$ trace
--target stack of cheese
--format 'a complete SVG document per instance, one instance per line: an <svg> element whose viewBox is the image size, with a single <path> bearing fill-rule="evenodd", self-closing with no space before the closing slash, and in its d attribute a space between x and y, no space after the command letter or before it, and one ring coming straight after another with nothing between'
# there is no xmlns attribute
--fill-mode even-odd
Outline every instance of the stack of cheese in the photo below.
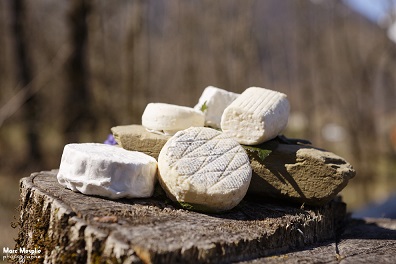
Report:
<svg viewBox="0 0 396 264"><path fill-rule="evenodd" d="M221 128L222 131L237 140L240 144L251 145L259 144L275 137L286 127L290 109L289 103L285 94L267 89L255 87L248 88L241 94L232 93L215 87L210 86L205 89L200 98L197 105L193 108L182 106L160 103L151 103L147 105L142 117L142 124L148 131L156 133L162 133L166 135L173 135L178 131L191 127L201 127L205 126L217 129Z"/></svg>
<svg viewBox="0 0 396 264"><path fill-rule="evenodd" d="M290 108L286 95L278 92L256 87L247 88L241 95L210 86L205 89L195 108L161 103L149 103L142 116L142 125L150 132L171 136L160 152L157 163L153 158L143 153L124 150L113 146L101 146L97 144L74 144L65 146L57 181L73 190L92 195L99 195L111 198L128 197L146 197L151 195L154 189L156 169L158 164L158 179L169 198L181 204L187 204L195 209L210 212L217 212L231 209L237 205L245 195L249 186L252 174L249 158L240 144L255 145L276 137L286 126Z"/></svg>

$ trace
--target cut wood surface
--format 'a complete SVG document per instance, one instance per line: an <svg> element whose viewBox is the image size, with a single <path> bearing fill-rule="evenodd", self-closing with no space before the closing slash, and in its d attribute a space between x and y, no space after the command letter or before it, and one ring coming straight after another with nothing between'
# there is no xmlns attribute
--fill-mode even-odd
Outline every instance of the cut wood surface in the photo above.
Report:
<svg viewBox="0 0 396 264"><path fill-rule="evenodd" d="M233 210L222 214L203 214L178 208L159 192L151 199L130 199L112 200L75 193L59 185L56 178L57 171L37 172L21 180L20 231L16 246L31 249L42 249L42 261L53 263L96 263L100 262L129 263L223 263L247 261L297 250L325 241L335 241L344 223L347 205L339 201L333 201L322 207L304 208L245 200Z"/></svg>
<svg viewBox="0 0 396 264"><path fill-rule="evenodd" d="M241 262L245 264L262 263L276 264L313 263L340 263L345 264L368 263L387 263L392 264L396 263L396 220L386 219L349 219L344 231L338 240L324 243L319 243L312 247L308 247L302 250L296 251L286 254L272 256Z"/></svg>

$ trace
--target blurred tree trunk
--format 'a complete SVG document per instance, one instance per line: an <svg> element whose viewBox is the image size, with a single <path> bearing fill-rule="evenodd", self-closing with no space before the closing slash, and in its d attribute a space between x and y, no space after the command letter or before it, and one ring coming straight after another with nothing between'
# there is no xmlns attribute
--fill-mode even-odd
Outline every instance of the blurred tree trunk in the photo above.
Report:
<svg viewBox="0 0 396 264"><path fill-rule="evenodd" d="M317 142L319 139L316 132L317 125L316 120L317 109L316 100L316 94L317 92L314 85L314 70L316 67L313 53L316 52L315 46L317 45L317 36L315 35L313 21L311 6L309 2L302 0L294 2L297 21L298 25L295 27L300 37L297 40L297 46L299 51L297 55L298 66L297 71L297 81L300 93L300 101L303 102L302 107L302 111L307 118L310 124L306 129L304 137Z"/></svg>
<svg viewBox="0 0 396 264"><path fill-rule="evenodd" d="M0 47L2 47L0 50L0 86L4 86L8 85L7 80L7 59L6 54L7 50L5 37L1 38L0 39ZM4 1L0 1L0 36L6 36L5 25L6 27L6 20L5 13L3 10L5 9L5 5ZM4 88L0 90L0 103L2 103L1 100L3 94L5 89Z"/></svg>
<svg viewBox="0 0 396 264"><path fill-rule="evenodd" d="M359 39L359 31L354 31L347 19L340 16L333 30L337 32L339 48L339 56L338 61L343 63L344 68L344 74L341 78L340 86L337 91L341 113L349 113L343 117L346 121L346 128L350 137L349 141L351 154L357 165L356 167L360 177L360 183L362 187L362 198L367 200L370 196L371 188L377 173L375 166L378 162L379 153L378 148L376 119L375 80L375 74L382 48L378 50L379 40L363 57L356 47L356 40ZM335 65L335 67L340 67L340 65Z"/></svg>
<svg viewBox="0 0 396 264"><path fill-rule="evenodd" d="M70 34L70 41L72 49L72 53L66 67L68 79L68 84L66 94L64 109L64 134L66 143L77 142L81 139L81 135L85 132L89 134L95 126L95 116L92 112L91 108L92 100L89 89L88 78L87 55L87 44L88 32L87 17L92 7L90 0L74 0L69 3L71 7L68 18Z"/></svg>
<svg viewBox="0 0 396 264"><path fill-rule="evenodd" d="M39 135L39 117L40 103L37 95L32 93L33 90L31 86L32 77L31 62L30 62L26 28L25 23L27 22L26 17L25 0L13 0L11 8L12 9L13 25L13 33L15 41L15 56L17 72L17 80L19 80L22 89L27 89L27 100L24 105L23 112L24 110L24 118L26 126L26 136L28 145L29 161L36 166L40 166L42 159L42 153L40 148Z"/></svg>
<svg viewBox="0 0 396 264"><path fill-rule="evenodd" d="M124 69L125 69L124 78L124 94L133 94L132 98L126 97L127 101L127 113L131 113L133 115L127 122L134 123L141 123L141 113L145 107L143 98L145 98L145 90L151 89L149 87L145 87L146 81L145 76L149 76L148 60L141 57L147 54L142 52L141 44L145 36L144 30L149 19L145 20L145 11L148 7L148 4L141 0L131 2L131 13L126 41L125 54L126 59Z"/></svg>

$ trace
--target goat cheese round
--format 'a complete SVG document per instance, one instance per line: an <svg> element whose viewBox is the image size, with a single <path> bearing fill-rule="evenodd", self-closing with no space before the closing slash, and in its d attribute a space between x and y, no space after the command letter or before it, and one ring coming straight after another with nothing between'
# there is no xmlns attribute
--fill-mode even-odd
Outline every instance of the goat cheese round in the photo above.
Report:
<svg viewBox="0 0 396 264"><path fill-rule="evenodd" d="M116 199L124 197L132 198L139 197L149 197L153 194L156 177L157 167L157 163L155 159L143 153L135 151L129 151L119 147L96 143L81 143L79 144L69 144L64 147L57 179L60 184L74 191L89 195L96 195Z"/></svg>
<svg viewBox="0 0 396 264"><path fill-rule="evenodd" d="M194 109L203 111L205 118L205 125L215 128L220 128L221 118L222 114L226 107L236 99L239 95L239 94L227 91L223 89L218 88L211 86L207 86L203 92L196 106L194 106Z"/></svg>
<svg viewBox="0 0 396 264"><path fill-rule="evenodd" d="M142 125L151 132L162 133L168 135L174 135L178 131L194 126L195 127L203 127L205 123L205 119L204 114L200 111L195 110L194 108L163 103L149 103L146 107L143 113L142 118Z"/></svg>
<svg viewBox="0 0 396 264"><path fill-rule="evenodd" d="M247 89L224 110L221 121L221 128L223 132L228 134L235 138L239 143L247 145L254 145L262 143L275 137L286 127L290 110L290 106L286 95L282 93L263 88L256 87L252 87Z"/></svg>
<svg viewBox="0 0 396 264"><path fill-rule="evenodd" d="M182 204L188 204L194 210L210 212L218 212L228 210L234 207L242 200L246 193L250 183L252 171L248 157L245 151L237 141L221 132L210 128L202 127L193 127L179 132L169 139L160 152L158 160L159 177L159 181L169 198Z"/></svg>

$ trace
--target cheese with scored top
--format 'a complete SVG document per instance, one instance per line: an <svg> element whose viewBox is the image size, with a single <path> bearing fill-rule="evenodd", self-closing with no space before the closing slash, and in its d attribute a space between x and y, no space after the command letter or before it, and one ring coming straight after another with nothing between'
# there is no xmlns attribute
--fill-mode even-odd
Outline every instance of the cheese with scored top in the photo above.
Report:
<svg viewBox="0 0 396 264"><path fill-rule="evenodd" d="M116 199L124 197L132 198L139 197L149 197L153 194L157 171L157 161L152 157L140 152L126 150L119 147L96 143L81 143L79 144L69 144L64 147L57 179L60 184L74 191L89 195L96 195Z"/></svg>
<svg viewBox="0 0 396 264"><path fill-rule="evenodd" d="M193 127L179 132L169 139L160 152L158 160L159 180L161 185L166 192L169 198L182 204L188 204L194 210L209 212L218 212L228 210L234 207L242 200L246 193L251 179L252 172L248 156L239 143L232 138L217 130L205 127Z"/></svg>
<svg viewBox="0 0 396 264"><path fill-rule="evenodd" d="M203 127L205 123L205 119L204 114L200 111L195 110L194 108L163 103L149 103L146 107L142 116L142 124L148 131L168 135L172 135L179 131L193 126L196 127Z"/></svg>
<svg viewBox="0 0 396 264"><path fill-rule="evenodd" d="M215 128L220 128L221 117L225 108L237 98L239 94L227 91L223 89L218 88L211 86L207 86L203 92L197 104L194 108L197 110L201 110L205 115L205 125Z"/></svg>
<svg viewBox="0 0 396 264"><path fill-rule="evenodd" d="M275 137L286 127L290 110L290 106L286 95L282 93L263 88L256 87L252 87L247 89L234 101L224 110L221 121L221 128L223 132L228 134L236 139L239 143L247 145L254 145L262 143Z"/></svg>

